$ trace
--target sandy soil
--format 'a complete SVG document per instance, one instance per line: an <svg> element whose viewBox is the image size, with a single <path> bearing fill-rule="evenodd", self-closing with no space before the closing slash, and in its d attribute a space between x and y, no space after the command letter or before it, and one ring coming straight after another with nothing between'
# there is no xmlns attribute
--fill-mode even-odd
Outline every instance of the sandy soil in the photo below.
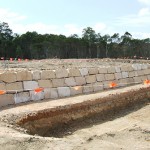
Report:
<svg viewBox="0 0 150 150"><path fill-rule="evenodd" d="M101 150L99 149L106 150L115 150L119 149L128 150L134 149L143 150L149 150L150 148L150 104L148 100L146 104L134 107L119 113L119 115L109 117L109 119L102 121L98 121L98 118L92 118L85 122L79 122L79 124L76 124L76 131L60 138L52 137L41 137L37 135L32 136L19 131L17 130L21 130L19 127L14 129L12 125L0 121L0 150L38 150L36 149L45 150ZM12 115L10 114L4 114L7 116ZM11 107L8 112L11 112ZM0 113L3 114L3 109Z"/></svg>
<svg viewBox="0 0 150 150"><path fill-rule="evenodd" d="M83 122L79 122L78 124L73 125L74 132L67 133L67 135L60 138L52 137L41 137L37 135L32 136L27 134L19 127L15 127L5 120L5 118L12 116L11 111L14 108L4 109L0 109L0 150L61 150L122 150L150 150L150 100L144 105L140 105L130 109L124 111L115 116L111 116L106 119L108 120L100 120L97 118L102 116L97 116L96 118L92 118L87 121ZM119 59L118 61L114 60L78 60L78 62L75 60L59 60L45 60L26 62L10 62L7 66L2 61L0 64L0 69L9 68L13 68L17 69L19 68L38 69L36 68L45 69L67 68L76 67L94 67L98 65L106 66L109 65L121 65L122 63ZM139 61L124 60L124 64L137 62ZM15 111L19 113L20 107L17 107ZM5 116L1 117L4 112L5 110ZM145 61L142 63L150 63ZM29 106L30 109L30 103ZM26 107L26 105L23 106ZM13 115L12 120L14 116ZM69 127L72 128L72 126Z"/></svg>

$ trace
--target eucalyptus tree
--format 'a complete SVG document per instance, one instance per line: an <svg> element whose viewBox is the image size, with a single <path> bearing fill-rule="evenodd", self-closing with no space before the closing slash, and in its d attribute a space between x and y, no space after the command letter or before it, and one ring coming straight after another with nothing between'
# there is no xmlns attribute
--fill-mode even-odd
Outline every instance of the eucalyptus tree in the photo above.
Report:
<svg viewBox="0 0 150 150"><path fill-rule="evenodd" d="M0 21L0 56L3 57L8 57L14 52L11 52L12 42L13 38L12 34L13 34L12 30L10 29L8 23L3 22L1 23Z"/></svg>
<svg viewBox="0 0 150 150"><path fill-rule="evenodd" d="M121 36L121 44L123 52L124 57L131 55L130 54L131 48L131 44L132 36L129 32L125 32L123 36Z"/></svg>
<svg viewBox="0 0 150 150"><path fill-rule="evenodd" d="M86 27L88 28L84 28L82 32L83 34L82 33L82 38L88 42L88 50L89 58L91 58L92 52L91 54L91 49L92 43L93 45L95 41L96 43L96 34L94 30L90 27Z"/></svg>

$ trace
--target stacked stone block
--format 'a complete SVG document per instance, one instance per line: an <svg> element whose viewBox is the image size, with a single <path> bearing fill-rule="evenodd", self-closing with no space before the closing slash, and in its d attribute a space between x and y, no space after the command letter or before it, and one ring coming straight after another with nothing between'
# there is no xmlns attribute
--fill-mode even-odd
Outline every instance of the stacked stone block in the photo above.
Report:
<svg viewBox="0 0 150 150"><path fill-rule="evenodd" d="M23 70L9 71L5 71L0 73L0 90L5 90L7 91L5 95L0 95L0 107L11 104L15 104L23 102L40 100L47 99L54 99L72 96L80 94L87 94L95 92L99 92L106 89L110 89L109 84L111 81L117 83L117 87L128 86L126 85L141 83L145 80L150 78L150 70L146 64L133 64L129 65L116 66L104 67L100 66L96 68L75 68L65 69L65 68L54 70L37 70L29 71L25 69ZM40 87L45 89L39 93L34 93L34 89Z"/></svg>

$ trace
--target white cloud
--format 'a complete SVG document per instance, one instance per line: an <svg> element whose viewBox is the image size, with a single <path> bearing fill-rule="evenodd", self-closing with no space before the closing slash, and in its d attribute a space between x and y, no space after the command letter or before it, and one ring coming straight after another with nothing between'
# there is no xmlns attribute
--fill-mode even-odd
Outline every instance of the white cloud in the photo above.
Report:
<svg viewBox="0 0 150 150"><path fill-rule="evenodd" d="M78 26L79 25L73 24L66 24L65 26L64 24L65 31L64 29L63 34L68 35L66 36L70 36L72 34L76 34L81 35L82 31L83 28Z"/></svg>
<svg viewBox="0 0 150 150"><path fill-rule="evenodd" d="M143 16L150 16L150 9L148 8L143 8L139 11L138 16L142 17Z"/></svg>
<svg viewBox="0 0 150 150"><path fill-rule="evenodd" d="M150 5L150 0L138 0L139 2L146 5Z"/></svg>
<svg viewBox="0 0 150 150"><path fill-rule="evenodd" d="M96 23L93 27L93 28L96 32L100 32L105 30L106 28L106 24L102 23Z"/></svg>
<svg viewBox="0 0 150 150"><path fill-rule="evenodd" d="M8 9L6 9L0 8L0 20L3 22L12 23L23 20L27 18L25 15L21 15L17 13L13 12Z"/></svg>
<svg viewBox="0 0 150 150"><path fill-rule="evenodd" d="M147 33L143 32L133 32L131 33L133 37L133 38L140 39L145 39L150 37L150 32L145 32Z"/></svg>

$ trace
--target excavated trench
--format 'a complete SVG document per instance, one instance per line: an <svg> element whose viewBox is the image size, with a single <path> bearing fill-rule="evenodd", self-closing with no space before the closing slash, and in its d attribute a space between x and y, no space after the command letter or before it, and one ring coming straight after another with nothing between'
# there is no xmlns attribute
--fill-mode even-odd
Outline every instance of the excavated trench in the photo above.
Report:
<svg viewBox="0 0 150 150"><path fill-rule="evenodd" d="M101 93L98 97L94 98L89 98L83 97L87 100L80 102L69 104L60 105L52 108L47 108L42 110L34 111L21 117L17 120L17 124L23 128L26 129L29 134L34 135L36 134L42 136L47 137L51 136L58 137L62 137L71 133L79 128L81 128L92 125L95 123L112 119L112 117L118 117L118 113L119 114L124 110L128 109L130 106L134 106L140 104L138 103L142 104L146 101L149 101L150 97L150 87L139 87L135 89L132 89L132 87L129 87L124 90L120 89L115 90L106 94ZM117 114L117 116L115 115L113 114Z"/></svg>

